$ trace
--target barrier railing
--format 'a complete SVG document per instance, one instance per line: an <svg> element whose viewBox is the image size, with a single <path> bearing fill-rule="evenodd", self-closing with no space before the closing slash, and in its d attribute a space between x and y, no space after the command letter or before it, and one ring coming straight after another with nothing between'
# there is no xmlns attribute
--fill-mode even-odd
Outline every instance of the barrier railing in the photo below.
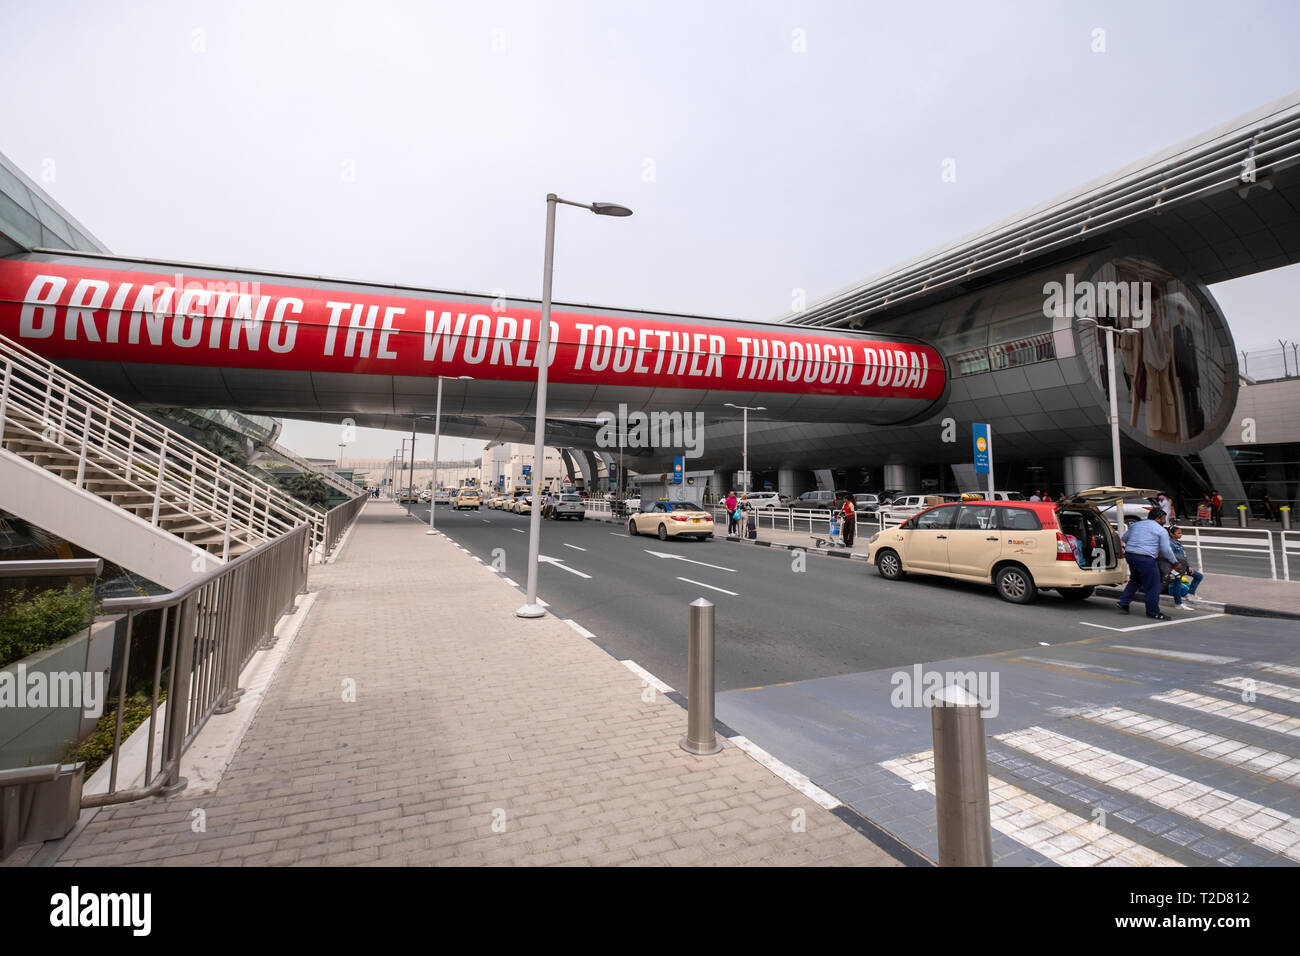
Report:
<svg viewBox="0 0 1300 956"><path fill-rule="evenodd" d="M1283 568L1283 580L1291 581L1289 566L1289 556L1300 558L1300 531L1287 530L1279 532L1280 540L1280 551Z"/></svg>
<svg viewBox="0 0 1300 956"><path fill-rule="evenodd" d="M1277 556L1273 541L1273 532L1266 529L1254 529L1183 526L1182 547L1190 554L1195 553L1197 570L1209 570L1221 573L1235 573L1227 568L1207 565L1204 558L1205 552L1243 556L1247 561L1268 561L1270 579L1277 580Z"/></svg>
<svg viewBox="0 0 1300 956"><path fill-rule="evenodd" d="M369 495L361 495L332 509L325 514L323 535L321 541L320 556L323 557L329 554L333 549L369 499Z"/></svg>
<svg viewBox="0 0 1300 956"><path fill-rule="evenodd" d="M104 600L102 614L125 614L125 635L113 667L119 679L107 792L82 795L82 808L122 803L183 789L187 782L180 775L180 759L211 715L232 710L242 692L238 687L239 676L257 649L269 645L278 618L293 607L295 596L306 588L311 528L304 524L206 574L178 590L165 595ZM132 649L138 638L142 653L152 651L143 785L119 791L124 714L132 696ZM136 635L141 616L153 612L157 614L156 633ZM156 639L156 647L148 647L151 636Z"/></svg>

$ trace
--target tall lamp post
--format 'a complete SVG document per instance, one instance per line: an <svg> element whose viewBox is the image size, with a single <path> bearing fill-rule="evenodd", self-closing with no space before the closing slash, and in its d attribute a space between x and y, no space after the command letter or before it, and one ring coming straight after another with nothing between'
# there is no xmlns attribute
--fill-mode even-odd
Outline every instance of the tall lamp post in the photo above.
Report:
<svg viewBox="0 0 1300 956"><path fill-rule="evenodd" d="M744 484L743 492L750 491L751 478L748 467L747 454L747 421L748 411L752 410L758 412L766 410L765 406L756 406L756 407L736 405L732 403L724 403L724 407L729 407L743 411L743 462Z"/></svg>
<svg viewBox="0 0 1300 956"><path fill-rule="evenodd" d="M1141 329L1124 329L1111 325L1102 325L1093 318L1078 318L1076 324L1084 328L1094 328L1105 333L1106 341L1108 377L1109 423L1111 428L1113 467L1113 481L1115 487L1123 487L1116 380L1115 345L1117 336L1141 335ZM1122 530L1124 524L1123 501L1119 500L1115 502L1116 516L1116 526Z"/></svg>
<svg viewBox="0 0 1300 956"><path fill-rule="evenodd" d="M538 350L535 362L538 368L538 377L534 453L533 462L544 470L546 395L550 337L550 323L556 204L564 204L587 209L598 215L625 217L632 215L632 211L626 207L610 203L584 204L561 199L554 193L547 195L547 208L542 307ZM536 494L541 482L539 476L534 476L532 487L534 499L530 512L529 555L526 603L516 610L516 615L523 618L541 618L545 613L536 598L540 528L540 509Z"/></svg>
<svg viewBox="0 0 1300 956"><path fill-rule="evenodd" d="M439 460L440 421L442 398L442 382L447 376L438 376L435 422L435 438L433 472L433 478L431 482L430 514L429 529L425 534L429 535L436 535L435 523L436 497L438 478ZM458 376L457 380L468 381L472 380L472 376Z"/></svg>

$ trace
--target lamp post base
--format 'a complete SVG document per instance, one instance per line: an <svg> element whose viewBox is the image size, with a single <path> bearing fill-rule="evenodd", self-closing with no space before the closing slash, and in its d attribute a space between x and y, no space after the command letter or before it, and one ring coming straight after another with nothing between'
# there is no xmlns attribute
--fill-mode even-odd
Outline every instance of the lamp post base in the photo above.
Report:
<svg viewBox="0 0 1300 956"><path fill-rule="evenodd" d="M440 533L436 530L432 529L426 531L426 535L436 535Z"/></svg>
<svg viewBox="0 0 1300 956"><path fill-rule="evenodd" d="M524 618L539 618L544 617L546 613L544 608L539 605L535 604L530 605L526 604L517 609L515 613L517 617Z"/></svg>

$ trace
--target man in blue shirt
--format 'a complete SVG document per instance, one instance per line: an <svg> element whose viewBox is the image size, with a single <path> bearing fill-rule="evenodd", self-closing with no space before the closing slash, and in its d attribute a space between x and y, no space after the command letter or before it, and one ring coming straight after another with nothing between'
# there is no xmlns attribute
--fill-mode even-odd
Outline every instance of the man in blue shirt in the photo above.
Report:
<svg viewBox="0 0 1300 956"><path fill-rule="evenodd" d="M1140 586L1144 592L1147 617L1157 620L1169 620L1168 616L1161 613L1159 600L1163 589L1156 559L1161 558L1173 565L1177 563L1165 525L1167 517L1162 510L1152 509L1151 517L1135 522L1123 536L1124 555L1129 564L1131 576L1116 606L1122 613L1129 614L1129 604Z"/></svg>

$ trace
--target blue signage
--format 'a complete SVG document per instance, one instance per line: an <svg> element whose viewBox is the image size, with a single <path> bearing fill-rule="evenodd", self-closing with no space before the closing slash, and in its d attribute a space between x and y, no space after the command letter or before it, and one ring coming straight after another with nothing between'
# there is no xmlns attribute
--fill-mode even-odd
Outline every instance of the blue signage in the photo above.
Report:
<svg viewBox="0 0 1300 956"><path fill-rule="evenodd" d="M990 429L988 424L975 423L973 427L973 450L975 470L977 474L986 475L990 473L991 447Z"/></svg>
<svg viewBox="0 0 1300 956"><path fill-rule="evenodd" d="M684 456L676 456L674 459L672 483L677 484L681 484L683 480L684 466Z"/></svg>

